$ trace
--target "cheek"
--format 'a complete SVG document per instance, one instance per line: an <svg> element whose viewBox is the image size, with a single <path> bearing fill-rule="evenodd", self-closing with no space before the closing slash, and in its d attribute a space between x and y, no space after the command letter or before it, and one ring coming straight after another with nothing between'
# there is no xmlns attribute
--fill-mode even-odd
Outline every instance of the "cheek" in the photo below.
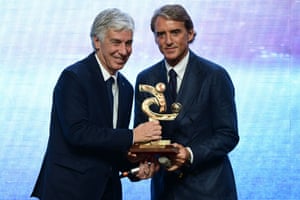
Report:
<svg viewBox="0 0 300 200"><path fill-rule="evenodd" d="M165 41L161 38L162 39L156 38L156 40L155 41L158 46L163 46L164 42Z"/></svg>
<svg viewBox="0 0 300 200"><path fill-rule="evenodd" d="M159 48L159 49L163 49L164 45L165 44L161 41L158 41L157 44Z"/></svg>
<svg viewBox="0 0 300 200"><path fill-rule="evenodd" d="M127 50L128 54L130 55L132 52L132 47L128 47Z"/></svg>
<svg viewBox="0 0 300 200"><path fill-rule="evenodd" d="M176 44L178 44L181 48L185 48L189 45L189 41L188 38L184 37L184 38L179 39L181 40L177 40Z"/></svg>

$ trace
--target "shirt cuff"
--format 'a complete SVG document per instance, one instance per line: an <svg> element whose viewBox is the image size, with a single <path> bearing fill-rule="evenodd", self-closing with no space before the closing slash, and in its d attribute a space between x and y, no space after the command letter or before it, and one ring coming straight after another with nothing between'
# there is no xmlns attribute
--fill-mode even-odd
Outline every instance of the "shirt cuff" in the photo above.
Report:
<svg viewBox="0 0 300 200"><path fill-rule="evenodd" d="M193 153L190 147L186 147L190 154L190 162L192 165L193 161Z"/></svg>

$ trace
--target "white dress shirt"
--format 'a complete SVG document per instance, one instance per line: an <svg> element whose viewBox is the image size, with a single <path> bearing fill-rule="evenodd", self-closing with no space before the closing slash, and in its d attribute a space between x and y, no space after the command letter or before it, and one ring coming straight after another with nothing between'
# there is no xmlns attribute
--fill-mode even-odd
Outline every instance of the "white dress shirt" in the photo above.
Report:
<svg viewBox="0 0 300 200"><path fill-rule="evenodd" d="M167 70L167 74L172 69L176 72L177 76L176 75L177 81L177 86L176 90L178 94L182 82L185 71L187 66L189 55L190 53L188 52L187 54L177 65L173 66L169 65L165 59L165 63ZM190 147L186 147L190 154L191 158L190 162L192 163L193 161L193 153ZM168 82L169 80L169 75L168 77Z"/></svg>
<svg viewBox="0 0 300 200"><path fill-rule="evenodd" d="M113 103L113 128L116 128L117 124L118 112L118 102L119 90L117 82L118 71L115 75L110 75L108 71L103 67L96 53L95 55L96 59L100 67L102 74L104 78L104 81L107 81L110 77L114 78L114 84L112 85Z"/></svg>

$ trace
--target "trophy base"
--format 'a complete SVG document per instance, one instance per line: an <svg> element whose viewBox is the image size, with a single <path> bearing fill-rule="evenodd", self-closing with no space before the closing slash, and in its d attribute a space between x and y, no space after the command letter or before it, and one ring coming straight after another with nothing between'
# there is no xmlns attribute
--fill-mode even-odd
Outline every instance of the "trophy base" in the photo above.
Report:
<svg viewBox="0 0 300 200"><path fill-rule="evenodd" d="M157 141L153 141L148 143L137 144L135 144L130 148L130 152L137 154L153 154L164 155L168 155L177 154L179 150L175 147L171 145L169 140L161 140Z"/></svg>

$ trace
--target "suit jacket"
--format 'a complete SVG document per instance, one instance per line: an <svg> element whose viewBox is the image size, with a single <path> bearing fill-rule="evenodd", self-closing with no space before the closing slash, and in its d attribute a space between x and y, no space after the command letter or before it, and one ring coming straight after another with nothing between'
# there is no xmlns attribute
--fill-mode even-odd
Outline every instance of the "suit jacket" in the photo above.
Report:
<svg viewBox="0 0 300 200"><path fill-rule="evenodd" d="M237 199L236 188L232 168L227 154L236 146L239 140L237 124L237 116L234 97L234 87L228 73L220 66L197 56L191 51L187 66L176 101L182 104L182 108L176 119L172 121L162 121L163 131L163 137L186 146L190 147L193 153L193 161L191 165L186 165L176 172L168 172L162 168L152 179L151 184L151 192L152 200L184 200L191 199L204 200ZM160 62L141 72L138 76L136 82L136 89L138 92L138 84L144 84L154 85L159 82L167 83L167 72L164 61ZM135 99L135 125L147 120L147 116L141 111L141 104L145 98L151 97L149 93L136 92ZM171 98L166 87L165 96L169 108ZM152 106L152 110L158 112L158 106Z"/></svg>
<svg viewBox="0 0 300 200"><path fill-rule="evenodd" d="M108 95L104 79L94 54L93 52L86 58L66 68L61 74L54 89L50 128L50 133L46 153L44 158L39 176L31 196L36 196L42 199L48 199L55 200L59 199L68 200L82 199L97 200L102 199L105 192L110 195L109 199L118 200L122 199L121 184L119 177L119 170L126 170L131 167L124 157L125 153L132 144L133 138L132 131L128 129L132 107L133 93L133 87L120 72L118 75L119 101L117 129L113 129L112 114L109 104Z"/></svg>

